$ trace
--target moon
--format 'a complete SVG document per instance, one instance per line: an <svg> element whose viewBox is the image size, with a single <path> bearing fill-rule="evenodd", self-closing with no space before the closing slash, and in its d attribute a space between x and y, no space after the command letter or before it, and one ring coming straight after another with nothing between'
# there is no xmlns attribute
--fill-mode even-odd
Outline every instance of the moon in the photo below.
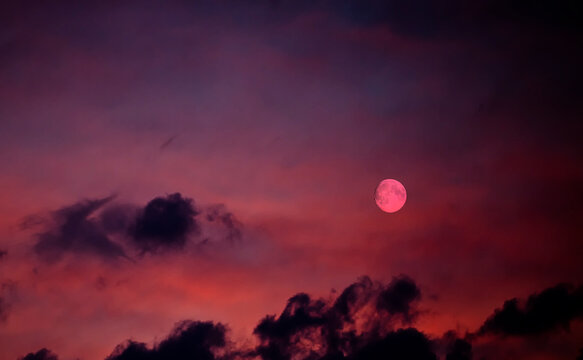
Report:
<svg viewBox="0 0 583 360"><path fill-rule="evenodd" d="M383 211L389 213L393 213L398 211L402 208L406 201L407 196L405 187L398 181L393 179L385 179L380 182L375 191L375 201L378 207Z"/></svg>

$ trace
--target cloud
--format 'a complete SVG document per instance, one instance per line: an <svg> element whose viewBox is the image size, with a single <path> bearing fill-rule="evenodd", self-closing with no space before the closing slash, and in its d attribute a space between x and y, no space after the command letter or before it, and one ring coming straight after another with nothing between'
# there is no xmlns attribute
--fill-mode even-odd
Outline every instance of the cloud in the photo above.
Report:
<svg viewBox="0 0 583 360"><path fill-rule="evenodd" d="M235 241L241 240L242 236L242 225L235 217L232 213L226 210L225 206L221 204L222 205L214 205L210 206L205 209L206 215L206 220L209 222L215 222L220 224L226 230L226 234L224 236L227 241L231 243Z"/></svg>
<svg viewBox="0 0 583 360"><path fill-rule="evenodd" d="M300 293L289 299L287 304L283 311L277 319L275 316L267 316L258 324L254 330L254 334L256 334L263 343L257 349L257 354L266 360L291 359L293 353L302 351L302 344L300 340L304 340L298 334L307 334L308 330L314 331L316 329L323 326L327 321L324 309L326 305L322 300L312 300L308 294Z"/></svg>
<svg viewBox="0 0 583 360"><path fill-rule="evenodd" d="M412 310L411 306L413 302L417 301L421 298L421 294L420 290L412 279L406 276L402 275L399 277L395 277L387 287L387 288L383 290L379 296L377 306L379 310L385 310L393 315L400 314L406 322L410 322L418 314Z"/></svg>
<svg viewBox="0 0 583 360"><path fill-rule="evenodd" d="M7 251L3 250L0 250L0 260L4 258L6 255L7 257Z"/></svg>
<svg viewBox="0 0 583 360"><path fill-rule="evenodd" d="M107 357L107 360L190 360L194 359L201 360L212 360L217 359L214 353L215 349L224 347L226 343L225 333L226 329L223 325L210 322L183 321L177 325L170 335L157 345L150 349L144 344L132 341L128 341L124 344L118 345L111 355Z"/></svg>
<svg viewBox="0 0 583 360"><path fill-rule="evenodd" d="M405 276L395 277L386 287L365 276L349 286L332 303L322 300L314 300L308 294L300 293L290 298L282 313L277 317L270 315L261 320L254 331L261 341L255 352L265 360L285 360L295 358L326 359L353 359L368 358L372 352L379 351L385 355L390 354L397 357L406 353L412 359L436 358L428 357L431 351L426 349L424 341L428 341L421 333L413 334L411 328L407 331L391 331L401 319L403 323L411 323L414 312L414 302L420 298L420 292L414 281ZM409 340L416 345L407 350ZM394 342L402 341L403 347ZM419 343L420 336L426 339Z"/></svg>
<svg viewBox="0 0 583 360"><path fill-rule="evenodd" d="M107 259L115 259L121 257L129 258L133 250L143 253L157 253L167 249L182 249L193 236L200 234L203 227L205 238L233 243L243 238L243 226L224 205L211 205L203 208L204 220L201 225L197 217L201 212L194 205L194 199L183 197L179 192L162 197L156 197L142 207L134 204L113 203L113 196L105 198L81 201L52 212L50 216L30 215L21 224L21 230L28 230L42 225L42 231L36 235L34 250L42 258L49 261L59 260L65 253L88 254L95 254ZM0 260L6 252L0 251Z"/></svg>
<svg viewBox="0 0 583 360"><path fill-rule="evenodd" d="M99 215L99 222L104 231L111 234L121 234L126 235L132 223L137 216L139 209L138 207L130 204L111 204L103 209Z"/></svg>
<svg viewBox="0 0 583 360"><path fill-rule="evenodd" d="M433 353L431 342L424 334L413 328L407 328L391 332L381 339L370 342L357 351L354 356L349 356L348 359L361 360L382 360L386 359L397 360L437 360L437 356Z"/></svg>
<svg viewBox="0 0 583 360"><path fill-rule="evenodd" d="M192 199L182 197L181 193L176 193L163 197L158 197L150 201L140 212L130 230L130 234L135 244L144 252L155 252L162 249L169 248L182 248L186 243L188 235L199 231L199 226L194 217L200 213L194 206Z"/></svg>
<svg viewBox="0 0 583 360"><path fill-rule="evenodd" d="M299 293L291 297L279 316L267 315L258 323L253 333L258 337L259 343L256 347L244 348L236 347L227 337L227 328L219 323L191 321L184 321L177 324L175 328L164 340L150 348L146 344L129 340L117 346L106 360L209 359L231 360L237 359L288 360L294 359L313 360L345 360L384 359L437 360L436 356L433 352L433 342L426 335L413 328L391 330L392 325L387 323L393 319L393 314L381 321L388 321L380 324L370 318L378 318L376 303L380 295L388 289L396 291L395 284L405 279L410 284L414 284L411 279L402 276L394 279L387 287L372 281L367 277L363 277L349 286L334 300L314 299L306 293ZM403 311L411 306L398 309ZM384 308L381 312L388 314ZM360 318L367 318L363 322Z"/></svg>
<svg viewBox="0 0 583 360"><path fill-rule="evenodd" d="M583 285L576 288L567 284L559 284L541 292L530 295L524 304L516 298L506 301L501 309L496 309L492 315L487 319L478 331L478 335L491 334L496 334L504 336L523 336L541 334L560 329L568 330L571 321L583 317Z"/></svg>
<svg viewBox="0 0 583 360"><path fill-rule="evenodd" d="M345 288L335 301L333 308L336 313L341 317L343 321L351 321L355 311L361 308L370 301L370 298L373 292L373 288L375 285L368 276L363 276L356 282Z"/></svg>
<svg viewBox="0 0 583 360"><path fill-rule="evenodd" d="M469 337L461 339L456 331L451 330L444 333L442 337L438 339L433 339L433 345L440 359L449 360L471 360L473 356L472 351L472 345Z"/></svg>
<svg viewBox="0 0 583 360"><path fill-rule="evenodd" d="M128 340L117 346L105 360L160 360L164 359L181 360L193 359L214 360L375 360L387 359L396 360L469 360L473 359L472 334L460 339L454 331L447 332L440 338L431 338L415 327L407 326L403 316L416 313L415 302L422 296L419 288L411 278L401 274L385 286L365 276L347 287L334 300L315 299L305 293L299 293L289 298L280 316L268 315L260 320L253 332L258 338L258 346L238 345L229 340L227 327L219 323L186 320L178 323L165 339L151 347L144 343ZM527 323L539 332L567 325L572 316L559 315L559 313L580 314L581 290L561 284L528 297L524 307L517 308L521 315L510 315L511 320L517 317L532 317ZM503 315L509 317L504 308L496 311L485 323L480 331L500 333L491 326L493 319ZM401 299L400 306L378 307L380 300L386 300L390 293L390 299ZM535 325L539 318L550 319L553 324ZM496 337L488 346L504 348ZM44 356L43 350L26 356ZM495 322L500 326L511 326L503 322ZM497 354L503 350L495 350L489 354ZM30 359L45 359L45 357L31 357Z"/></svg>
<svg viewBox="0 0 583 360"><path fill-rule="evenodd" d="M110 239L97 220L89 217L95 212L113 199L113 195L102 199L88 200L82 201L66 207L61 208L53 213L53 223L47 225L48 229L37 235L37 242L34 247L34 251L43 258L51 261L60 259L63 254L67 252L78 253L88 253L97 254L105 258L110 258L127 257L121 246L110 240Z"/></svg>
<svg viewBox="0 0 583 360"><path fill-rule="evenodd" d="M450 347L446 356L445 360L472 360L472 347L471 343L463 339L456 338L450 346Z"/></svg>
<svg viewBox="0 0 583 360"><path fill-rule="evenodd" d="M30 353L25 356L20 358L19 360L58 360L58 357L49 350L45 348L44 348L34 353Z"/></svg>

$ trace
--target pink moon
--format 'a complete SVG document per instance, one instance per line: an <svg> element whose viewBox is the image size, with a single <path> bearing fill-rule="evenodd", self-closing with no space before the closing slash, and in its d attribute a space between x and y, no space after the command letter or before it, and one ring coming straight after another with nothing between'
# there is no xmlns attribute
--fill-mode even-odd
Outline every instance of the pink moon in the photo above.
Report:
<svg viewBox="0 0 583 360"><path fill-rule="evenodd" d="M375 191L375 201L378 207L383 211L388 213L392 213L396 212L402 208L406 201L407 196L405 187L398 181L393 179L386 179L381 181Z"/></svg>

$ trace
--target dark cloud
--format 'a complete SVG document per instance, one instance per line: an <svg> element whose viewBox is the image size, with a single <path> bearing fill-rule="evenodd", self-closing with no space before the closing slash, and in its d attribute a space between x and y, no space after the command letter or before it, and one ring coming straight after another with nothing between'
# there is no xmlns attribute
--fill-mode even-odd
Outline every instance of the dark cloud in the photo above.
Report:
<svg viewBox="0 0 583 360"><path fill-rule="evenodd" d="M19 358L19 360L58 360L58 357L49 350L45 348L44 348L34 353L30 353L23 357Z"/></svg>
<svg viewBox="0 0 583 360"><path fill-rule="evenodd" d="M414 282L404 275L393 279L386 287L374 282L369 277L363 277L343 290L332 304L323 300L315 300L305 293L298 294L289 299L287 304L280 316L266 316L255 328L254 332L262 342L255 351L263 360L286 360L294 358L319 359L365 359L377 352L383 356L391 355L397 358L404 356L413 359L433 359L427 338L411 329L404 331L390 331L398 322L399 318L403 322L409 322L413 319L414 309L413 302L420 298L420 291ZM376 316L371 316L369 310L373 310Z"/></svg>
<svg viewBox="0 0 583 360"><path fill-rule="evenodd" d="M334 311L345 321L350 321L353 314L354 310L360 308L363 303L367 303L369 301L373 291L374 284L370 278L366 276L363 276L356 282L352 284L342 291L342 292L335 301L333 307Z"/></svg>
<svg viewBox="0 0 583 360"><path fill-rule="evenodd" d="M300 332L304 329L309 327L322 325L325 321L322 313L325 306L324 302L320 300L312 300L308 294L301 293L294 296L289 299L287 305L281 314L277 319L273 316L266 316L253 331L262 339L286 339L296 333Z"/></svg>
<svg viewBox="0 0 583 360"><path fill-rule="evenodd" d="M34 247L35 252L40 256L48 260L58 260L65 252L82 253L90 253L97 254L105 258L111 258L126 257L122 248L111 240L97 221L89 217L95 212L113 199L113 196L100 199L82 201L72 205L63 208L53 213L53 223L47 225L48 229L44 232L37 235L38 240Z"/></svg>
<svg viewBox="0 0 583 360"><path fill-rule="evenodd" d="M333 301L311 298L307 293L300 293L290 298L279 316L268 315L259 322L254 331L259 340L257 348L238 349L227 339L225 326L219 323L191 321L180 322L166 338L152 347L140 342L129 340L117 346L105 360L219 360L251 359L274 360L372 360L381 359L436 360L433 341L415 328L394 329L395 314L410 315L411 303L420 297L416 284L406 276L395 277L386 287L365 276L349 286ZM379 298L399 298L398 305L378 308ZM49 351L44 349L35 354L30 354L24 359L52 359ZM379 312L388 316L383 320Z"/></svg>
<svg viewBox="0 0 583 360"><path fill-rule="evenodd" d="M131 236L135 244L144 252L154 252L166 248L182 248L186 243L188 235L199 232L199 226L194 217L199 213L194 206L192 199L182 197L181 193L176 193L163 197L158 197L150 201L138 215L130 231Z"/></svg>
<svg viewBox="0 0 583 360"><path fill-rule="evenodd" d="M112 203L113 197L82 201L55 211L48 218L38 215L29 216L23 222L21 228L27 230L40 225L45 227L41 233L37 234L37 241L34 247L35 252L46 260L58 260L67 252L97 254L109 259L121 257L129 258L125 253L133 248L142 253L156 253L161 250L184 248L190 236L200 234L201 226L197 219L200 212L194 205L194 201L177 193L162 197L156 197L142 207L131 204L120 204ZM231 212L227 211L224 205L213 205L204 209L204 224L209 238L227 241L231 243L241 239L243 226ZM0 251L0 258L5 254Z"/></svg>
<svg viewBox="0 0 583 360"><path fill-rule="evenodd" d="M393 315L400 314L406 322L410 322L416 315L411 306L413 302L419 300L421 297L421 292L413 280L406 276L402 275L402 276L393 278L392 282L380 293L377 305L379 310L385 310Z"/></svg>
<svg viewBox="0 0 583 360"><path fill-rule="evenodd" d="M385 286L363 277L343 290L334 301L314 299L304 292L290 298L279 316L269 315L263 318L253 330L260 343L254 348L239 348L227 338L227 328L220 323L191 321L181 321L165 339L152 347L140 342L129 340L117 346L105 360L188 360L192 359L211 360L259 359L264 360L420 360L469 360L473 358L472 335L461 338L453 331L446 332L442 338L431 338L414 327L399 328L401 315L410 314L413 308L411 304L421 296L415 281L401 274ZM567 326L572 314L581 314L581 288L575 289L565 285L558 285L529 297L524 307L508 309L507 305L488 319L480 331L500 333L502 327L514 329L505 332L517 334L516 327L497 318L502 316L523 321L520 325L520 334L539 333L561 326ZM401 298L408 306L401 306L378 308L380 298L386 298L387 294L410 294ZM44 350L26 356L43 356L51 353ZM30 359L45 359L45 357L30 357ZM495 341L487 347L500 344ZM529 325L533 329L525 330ZM520 313L512 314L507 311ZM491 339L503 340L495 337Z"/></svg>
<svg viewBox="0 0 583 360"><path fill-rule="evenodd" d="M413 328L407 328L391 332L381 339L370 342L357 351L354 356L349 356L348 359L361 360L383 360L387 359L396 360L437 360L437 356L433 353L431 342L424 334Z"/></svg>
<svg viewBox="0 0 583 360"><path fill-rule="evenodd" d="M185 321L178 324L169 336L153 348L149 349L144 343L129 341L124 344L118 345L111 355L107 357L107 360L194 360L211 360L218 359L213 352L217 349L226 346L225 334L226 330L223 325L210 322L199 322Z"/></svg>
<svg viewBox="0 0 583 360"><path fill-rule="evenodd" d="M322 352L318 350L327 345L323 337L318 337L316 332L304 331L310 328L325 326L325 321L321 313L322 301L312 301L306 294L298 294L290 299L280 318L274 321L271 317L264 318L255 332L261 340L277 338L282 343L278 344L271 342L262 344L255 349L247 350L233 350L228 347L229 342L226 337L226 330L223 325L210 322L195 322L187 321L180 323L168 337L150 350L146 344L133 341L118 345L111 355L106 360L185 360L198 359L205 360L258 359L282 360L286 359L317 360L374 360L378 359L411 360L438 360L432 349L433 345L431 340L417 329L409 328L390 331L380 336L363 335L354 336L352 345L348 348Z"/></svg>
<svg viewBox="0 0 583 360"><path fill-rule="evenodd" d="M0 259L2 259L8 254L7 251L3 250L0 250Z"/></svg>
<svg viewBox="0 0 583 360"><path fill-rule="evenodd" d="M565 0L553 2L527 2L519 0L502 1L498 0L487 0L468 3L460 0L413 0L409 1L397 0L340 0L327 2L326 8L330 9L357 26L366 26L385 25L398 34L409 36L424 37L458 37L492 32L496 27L507 26L515 26L517 31L527 31L538 28L548 31L572 31L580 32L582 28L583 17L577 9L576 1Z"/></svg>
<svg viewBox="0 0 583 360"><path fill-rule="evenodd" d="M119 233L123 234L127 232L138 213L138 207L128 204L113 204L103 209L99 215L99 221L102 228L108 233Z"/></svg>
<svg viewBox="0 0 583 360"><path fill-rule="evenodd" d="M291 359L293 353L302 351L300 341L302 337L297 335L308 334L308 330L313 330L324 325L326 321L324 310L326 305L323 301L317 300L312 300L308 294L300 293L290 298L285 308L278 318L274 316L267 316L258 324L254 330L254 334L256 334L263 343L257 349L257 353L266 360Z"/></svg>
<svg viewBox="0 0 583 360"><path fill-rule="evenodd" d="M471 343L463 339L458 338L453 341L449 348L448 352L446 356L446 360L472 360L472 347Z"/></svg>
<svg viewBox="0 0 583 360"><path fill-rule="evenodd" d="M506 301L501 309L496 309L492 315L487 319L478 331L478 335L489 334L497 334L505 336L520 336L541 334L560 329L568 330L571 322L575 319L583 317L583 286L576 288L567 284L559 284L555 286L529 296L526 302L522 303L516 298Z"/></svg>
<svg viewBox="0 0 583 360"><path fill-rule="evenodd" d="M433 339L434 347L440 359L449 360L471 360L473 356L472 351L471 336L466 336L466 338L459 338L457 331L449 330L440 339Z"/></svg>
<svg viewBox="0 0 583 360"><path fill-rule="evenodd" d="M254 348L242 350L232 348L226 336L226 329L223 325L210 322L198 322L186 321L179 324L167 338L152 348L143 343L128 341L118 346L106 360L219 359L225 360L237 359L289 360L293 359L312 360L366 360L385 359L436 360L437 358L432 349L433 343L426 335L413 328L391 330L394 324L390 323L396 312L408 314L411 306L404 306L393 309L390 315L386 309L377 309L377 302L382 293L385 297L387 291L393 295L402 291L399 284L406 281L408 285L414 284L411 279L402 276L394 279L387 287L372 281L367 277L363 277L349 286L333 301L311 298L307 293L300 293L290 298L280 316L268 315L259 322L254 331L259 340L259 345ZM371 320L380 317L375 314L377 310L390 316L383 320ZM403 296L402 302L413 301L419 296Z"/></svg>

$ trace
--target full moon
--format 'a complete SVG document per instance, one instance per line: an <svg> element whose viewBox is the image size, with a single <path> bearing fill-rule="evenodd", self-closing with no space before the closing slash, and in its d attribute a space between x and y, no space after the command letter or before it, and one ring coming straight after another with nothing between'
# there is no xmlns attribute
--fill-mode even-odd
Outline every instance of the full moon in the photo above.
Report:
<svg viewBox="0 0 583 360"><path fill-rule="evenodd" d="M385 212L390 213L396 212L402 208L406 201L407 196L405 188L399 181L392 179L386 179L381 181L375 191L375 201L378 207Z"/></svg>

